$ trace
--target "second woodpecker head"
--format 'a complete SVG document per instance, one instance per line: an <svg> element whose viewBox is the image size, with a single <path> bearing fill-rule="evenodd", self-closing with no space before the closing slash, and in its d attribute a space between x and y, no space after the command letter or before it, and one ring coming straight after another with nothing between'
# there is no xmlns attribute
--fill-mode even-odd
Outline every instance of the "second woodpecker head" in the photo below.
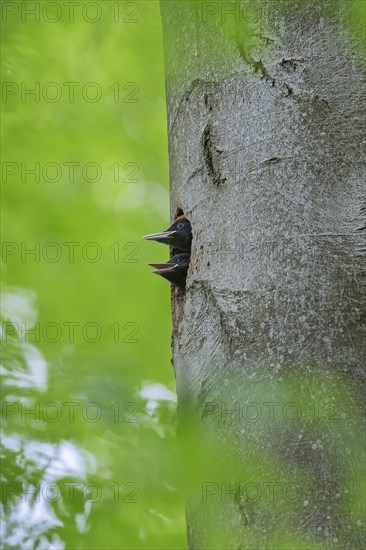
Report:
<svg viewBox="0 0 366 550"><path fill-rule="evenodd" d="M162 232L151 234L144 236L144 239L157 241L171 246L175 249L185 252L190 252L191 248L192 236L191 225L188 219L183 215L178 217L168 229Z"/></svg>
<svg viewBox="0 0 366 550"><path fill-rule="evenodd" d="M163 277L168 280L172 284L180 288L184 288L185 286L188 269L190 261L190 255L186 253L182 253L180 254L176 254L165 263L154 263L148 264L156 269L152 272Z"/></svg>

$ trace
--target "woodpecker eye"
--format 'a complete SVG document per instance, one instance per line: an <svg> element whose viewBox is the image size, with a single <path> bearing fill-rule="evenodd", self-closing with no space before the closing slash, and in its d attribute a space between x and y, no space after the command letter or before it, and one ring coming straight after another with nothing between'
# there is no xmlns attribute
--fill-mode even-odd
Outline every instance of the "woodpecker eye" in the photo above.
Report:
<svg viewBox="0 0 366 550"><path fill-rule="evenodd" d="M177 224L177 229L183 229L184 227L184 223L180 222Z"/></svg>

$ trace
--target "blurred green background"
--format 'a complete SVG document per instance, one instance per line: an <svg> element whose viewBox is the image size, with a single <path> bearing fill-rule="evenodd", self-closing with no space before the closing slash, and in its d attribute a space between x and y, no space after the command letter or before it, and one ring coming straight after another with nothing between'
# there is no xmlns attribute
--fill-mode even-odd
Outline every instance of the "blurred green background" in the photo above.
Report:
<svg viewBox="0 0 366 550"><path fill-rule="evenodd" d="M46 2L2 2L2 127L3 209L2 292L4 375L2 398L4 427L2 505L6 520L3 543L10 548L185 548L184 498L178 477L177 459L175 381L170 359L170 285L151 275L147 262L166 260L169 250L156 243L142 241L142 235L169 227L168 165L163 48L159 2L83 2L71 6Z"/></svg>

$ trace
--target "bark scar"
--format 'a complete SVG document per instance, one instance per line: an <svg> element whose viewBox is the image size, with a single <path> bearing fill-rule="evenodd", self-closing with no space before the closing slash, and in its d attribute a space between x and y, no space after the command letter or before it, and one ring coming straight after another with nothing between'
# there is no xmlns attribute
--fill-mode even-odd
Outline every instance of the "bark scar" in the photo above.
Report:
<svg viewBox="0 0 366 550"><path fill-rule="evenodd" d="M246 64L250 65L254 69L254 73L259 72L262 78L269 82L273 88L275 85L275 80L268 72L263 63L262 59L255 61L248 51L248 50L240 40L237 40L237 45L240 55ZM269 43L267 41L266 45Z"/></svg>
<svg viewBox="0 0 366 550"><path fill-rule="evenodd" d="M305 62L304 58L299 59L293 58L289 58L287 59L283 58L279 65L283 68L289 72L295 72L297 69L298 65L299 65Z"/></svg>
<svg viewBox="0 0 366 550"><path fill-rule="evenodd" d="M359 210L360 225L355 229L358 231L364 231L366 228L366 195L362 198Z"/></svg>
<svg viewBox="0 0 366 550"><path fill-rule="evenodd" d="M245 63L254 69L254 73L259 73L261 79L263 79L271 85L271 87L277 87L283 91L286 96L293 96L295 91L285 82L277 81L274 77L270 75L262 60L263 59L255 60L249 52L247 47L238 38L236 42L240 55ZM289 59L283 59L278 65L289 72L295 72L298 65L304 61L304 59L298 59L293 58ZM266 37L258 36L261 38L265 39L265 46L268 46L273 40Z"/></svg>
<svg viewBox="0 0 366 550"><path fill-rule="evenodd" d="M275 80L274 78L270 76L261 59L258 60L260 61L256 61L252 60L251 63L255 73L258 72L261 74L261 78L262 78L269 82L273 88L275 85Z"/></svg>
<svg viewBox="0 0 366 550"><path fill-rule="evenodd" d="M216 148L213 142L213 138L212 125L210 121L206 125L203 132L201 140L202 152L204 162L209 180L211 182L217 187L226 181L226 178L222 177L220 168L219 157L222 151Z"/></svg>

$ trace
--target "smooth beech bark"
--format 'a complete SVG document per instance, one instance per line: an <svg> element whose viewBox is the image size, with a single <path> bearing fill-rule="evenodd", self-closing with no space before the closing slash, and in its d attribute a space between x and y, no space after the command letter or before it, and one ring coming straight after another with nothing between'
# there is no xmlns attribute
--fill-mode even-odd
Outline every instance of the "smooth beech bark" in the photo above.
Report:
<svg viewBox="0 0 366 550"><path fill-rule="evenodd" d="M191 549L243 548L362 548L364 532L362 485L365 435L362 421L366 355L366 195L363 151L364 139L365 67L362 63L359 38L349 25L349 4L331 0L212 2L165 1L161 2L165 46L172 218L182 211L192 223L193 235L191 262L186 289L172 291L173 359L180 412L191 414L183 432L196 434L189 444L205 447L198 457L191 447L193 477L187 498L188 545Z"/></svg>

